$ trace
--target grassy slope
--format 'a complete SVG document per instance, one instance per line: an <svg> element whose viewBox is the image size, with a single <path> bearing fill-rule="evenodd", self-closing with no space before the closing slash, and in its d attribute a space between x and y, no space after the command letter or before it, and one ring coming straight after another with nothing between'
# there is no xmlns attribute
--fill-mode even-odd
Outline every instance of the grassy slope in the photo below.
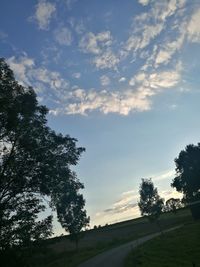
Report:
<svg viewBox="0 0 200 267"><path fill-rule="evenodd" d="M100 228L101 229L91 230L86 232L84 238L81 240L79 252L75 252L73 248L73 244L70 244L68 238L64 237L49 240L48 243L50 243L50 248L45 250L44 253L37 253L37 258L33 261L36 263L31 266L59 267L74 267L85 260L92 257L97 254L103 251L119 245L128 241L136 239L139 237L158 231L157 226L148 222L148 220L143 218L132 220ZM161 215L161 224L163 229L169 228L182 223L191 221L191 215L188 209L181 210L175 215L170 213Z"/></svg>
<svg viewBox="0 0 200 267"><path fill-rule="evenodd" d="M179 267L200 266L200 244L199 240L200 234L200 222L192 223L188 224L181 228L173 232L165 234L164 238L158 237L153 240L149 241L132 252L127 258L125 266L128 267L136 266L143 267Z"/></svg>

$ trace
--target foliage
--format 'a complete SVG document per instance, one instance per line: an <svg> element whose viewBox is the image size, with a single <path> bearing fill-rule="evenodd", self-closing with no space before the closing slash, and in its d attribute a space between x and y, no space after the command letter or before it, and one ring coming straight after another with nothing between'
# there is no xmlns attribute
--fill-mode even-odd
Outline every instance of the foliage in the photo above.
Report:
<svg viewBox="0 0 200 267"><path fill-rule="evenodd" d="M183 192L186 199L191 200L193 200L199 198L199 196L200 192L198 192L200 188L200 143L198 143L197 146L191 144L191 145L186 146L185 150L182 150L179 155L175 160L176 168L176 176L172 182L172 186L176 188L178 192Z"/></svg>
<svg viewBox="0 0 200 267"><path fill-rule="evenodd" d="M171 211L175 213L177 212L177 210L181 208L182 206L183 208L183 205L180 199L176 198L171 198L167 200L165 206L165 211L169 212Z"/></svg>
<svg viewBox="0 0 200 267"><path fill-rule="evenodd" d="M78 250L78 242L83 233L81 233L81 229L89 225L89 222L90 218L86 216L86 212L84 209L85 202L82 195L77 193L75 191L70 194L66 195L62 195L61 200L58 204L56 208L57 209L58 219L64 229L65 228L68 232L69 230L71 240L76 242L76 246ZM70 203L70 205L68 204L65 203Z"/></svg>
<svg viewBox="0 0 200 267"><path fill-rule="evenodd" d="M192 203L200 201L200 144L199 142L196 146L192 144L186 146L185 150L182 150L179 155L175 160L176 168L176 176L173 180L172 184L172 187L175 187L178 192L182 192L184 195L183 202L188 203ZM193 213L193 216L196 217L200 218L200 213L199 211L200 207L199 205L190 206Z"/></svg>
<svg viewBox="0 0 200 267"><path fill-rule="evenodd" d="M156 221L159 217L162 212L164 205L164 200L158 195L157 188L155 188L153 183L151 179L142 179L142 183L141 183L139 192L140 196L140 200L138 204L140 211L142 216L148 216L149 220L154 221Z"/></svg>
<svg viewBox="0 0 200 267"><path fill-rule="evenodd" d="M84 148L78 147L76 145L77 140L67 135L57 134L47 126L47 121L46 116L48 111L46 107L38 104L34 90L30 87L25 87L19 84L15 79L13 73L3 59L0 59L0 249L5 249L16 245L27 246L31 241L45 238L52 234L52 215L40 221L38 219L39 213L43 212L48 206L57 210L59 217L63 211L66 217L69 214L68 221L73 220L75 215L67 212L77 207L76 214L79 212L79 202L82 197L78 192L83 188L83 184L78 180L74 172L70 169L71 165L76 165ZM65 205L65 211L57 208L62 205ZM81 214L84 203L82 200Z"/></svg>

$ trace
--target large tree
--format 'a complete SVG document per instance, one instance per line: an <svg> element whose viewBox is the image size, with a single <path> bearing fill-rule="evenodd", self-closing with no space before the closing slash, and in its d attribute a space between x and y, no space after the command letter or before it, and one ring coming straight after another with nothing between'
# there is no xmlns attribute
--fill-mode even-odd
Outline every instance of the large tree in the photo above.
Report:
<svg viewBox="0 0 200 267"><path fill-rule="evenodd" d="M15 245L27 246L32 240L36 240L48 237L52 232L52 215L40 221L38 215L48 206L52 209L56 210L59 219L62 223L61 217L65 216L70 223L64 227L70 232L69 224L73 221L76 214L71 212L71 210L77 208L76 213L79 214L86 213L84 209L84 201L82 196L78 191L84 187L75 174L70 167L77 164L81 154L85 149L76 145L77 140L67 135L57 134L47 126L47 121L46 116L48 111L46 107L38 104L34 90L30 87L25 87L19 84L15 79L12 71L3 59L0 59L0 251ZM82 200L82 204L80 208L79 201L80 197ZM45 197L48 201L44 201ZM60 209L61 206L65 208Z"/></svg>
<svg viewBox="0 0 200 267"><path fill-rule="evenodd" d="M189 144L191 145L186 146L185 150L182 150L179 155L175 160L176 168L176 176L173 180L172 184L171 184L178 192L182 192L184 197L183 198L184 202L189 204L191 208L194 217L196 218L200 218L200 206L198 203L200 200L200 143L196 144L198 145Z"/></svg>
<svg viewBox="0 0 200 267"><path fill-rule="evenodd" d="M157 188L155 188L153 183L151 179L142 179L142 183L140 184L140 188L139 192L140 196L140 199L138 203L139 208L142 216L148 216L148 218L150 221L154 221L158 223L158 219L162 212L164 207L164 200L160 197L158 193Z"/></svg>

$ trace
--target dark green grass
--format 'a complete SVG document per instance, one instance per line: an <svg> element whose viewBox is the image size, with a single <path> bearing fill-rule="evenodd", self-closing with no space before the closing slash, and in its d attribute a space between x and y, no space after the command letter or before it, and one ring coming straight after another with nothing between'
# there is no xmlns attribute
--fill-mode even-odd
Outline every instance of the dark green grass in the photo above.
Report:
<svg viewBox="0 0 200 267"><path fill-rule="evenodd" d="M140 218L128 221L112 225L98 229L89 231L85 233L85 244L87 244L87 247L81 246L80 242L80 248L78 252L74 250L68 251L66 246L66 251L56 251L55 249L59 244L59 238L53 239L47 242L52 244L51 250L47 248L45 252L39 257L35 258L31 266L38 267L44 266L47 267L73 267L77 266L82 262L104 251L120 245L127 242L149 234L158 231L158 228L156 224L149 223L149 221L145 218ZM183 223L187 223L192 221L191 215L189 209L182 209L184 210L179 210L177 214L170 213L162 214L160 221L163 230ZM63 243L66 237L61 237Z"/></svg>
<svg viewBox="0 0 200 267"><path fill-rule="evenodd" d="M139 219L131 220L127 221L85 232L85 236L81 239L79 249L78 251L74 250L75 246L70 243L68 236L59 237L47 240L41 244L39 248L35 247L30 251L26 251L28 252L27 259L28 257L29 266L34 267L76 267L82 262L104 251L120 245L129 241L137 239L141 237L158 231L158 227L155 223L151 223L145 218L137 218ZM187 209L182 209L177 212L177 214L170 213L162 214L160 221L163 230L169 228L185 223L191 222L192 220L190 211Z"/></svg>
<svg viewBox="0 0 200 267"><path fill-rule="evenodd" d="M126 260L125 266L128 267L191 267L200 267L200 222L189 223L183 227L176 230L170 233L166 233L163 237L158 237L154 239L149 241L135 250L133 250Z"/></svg>

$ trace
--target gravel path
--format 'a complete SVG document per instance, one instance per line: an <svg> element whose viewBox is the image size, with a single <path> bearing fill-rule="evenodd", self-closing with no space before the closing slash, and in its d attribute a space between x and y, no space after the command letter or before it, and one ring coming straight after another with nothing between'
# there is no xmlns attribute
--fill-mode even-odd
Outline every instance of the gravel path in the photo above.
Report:
<svg viewBox="0 0 200 267"><path fill-rule="evenodd" d="M123 267L124 261L126 257L131 251L132 249L145 242L161 234L159 233L155 233L127 243L120 246L104 252L94 257L79 265L79 267ZM177 226L164 231L164 232L168 232L179 228L182 226Z"/></svg>

